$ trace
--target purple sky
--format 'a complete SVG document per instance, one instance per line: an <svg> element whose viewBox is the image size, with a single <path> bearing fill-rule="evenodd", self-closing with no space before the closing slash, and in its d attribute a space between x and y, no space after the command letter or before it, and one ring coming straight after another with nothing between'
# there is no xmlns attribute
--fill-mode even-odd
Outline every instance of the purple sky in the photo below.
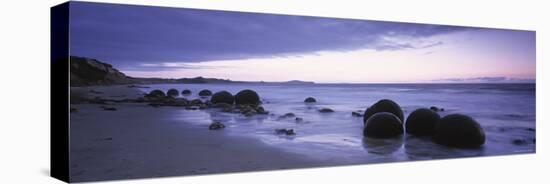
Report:
<svg viewBox="0 0 550 184"><path fill-rule="evenodd" d="M303 80L319 82L344 82L357 83L380 82L525 82L535 80L535 32L510 30L372 21L249 13L140 6L71 2L71 55L95 58L111 64L130 76L139 77L158 77L175 78L200 76L249 81L270 81Z"/></svg>

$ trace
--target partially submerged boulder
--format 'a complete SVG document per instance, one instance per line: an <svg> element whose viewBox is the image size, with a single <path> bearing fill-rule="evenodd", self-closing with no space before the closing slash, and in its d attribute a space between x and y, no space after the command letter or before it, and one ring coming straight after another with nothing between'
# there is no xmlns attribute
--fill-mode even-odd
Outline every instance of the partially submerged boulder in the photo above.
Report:
<svg viewBox="0 0 550 184"><path fill-rule="evenodd" d="M170 89L167 91L167 95L172 97L176 97L180 94L179 93L177 89L172 89L174 88Z"/></svg>
<svg viewBox="0 0 550 184"><path fill-rule="evenodd" d="M368 108L366 110L363 117L363 122L366 123L367 119L368 119L373 115L380 112L388 112L394 114L402 123L404 120L403 111L399 105L393 101L388 99L382 99L374 104Z"/></svg>
<svg viewBox="0 0 550 184"><path fill-rule="evenodd" d="M283 135L295 135L295 133L293 129L277 129L275 130L276 134Z"/></svg>
<svg viewBox="0 0 550 184"><path fill-rule="evenodd" d="M186 90L182 90L181 94L183 95L187 95L186 96L191 94L192 92L188 89L184 89Z"/></svg>
<svg viewBox="0 0 550 184"><path fill-rule="evenodd" d="M335 111L329 108L322 108L318 110L319 112L324 113L330 113Z"/></svg>
<svg viewBox="0 0 550 184"><path fill-rule="evenodd" d="M234 102L234 97L230 92L224 91L219 91L212 95L212 97L210 101L214 104L218 103L233 104Z"/></svg>
<svg viewBox="0 0 550 184"><path fill-rule="evenodd" d="M364 136L376 138L387 138L394 137L402 135L404 131L403 129L403 125L401 121L398 117L391 113L387 112L378 112L370 117L366 122L363 132Z"/></svg>
<svg viewBox="0 0 550 184"><path fill-rule="evenodd" d="M313 103L317 102L315 98L311 97L307 97L304 101L306 103Z"/></svg>
<svg viewBox="0 0 550 184"><path fill-rule="evenodd" d="M225 125L222 123L218 121L214 122L209 125L209 130L217 130L225 128Z"/></svg>
<svg viewBox="0 0 550 184"><path fill-rule="evenodd" d="M424 136L431 136L434 134L436 123L442 118L437 113L430 109L424 108L419 108L421 109L417 109L410 114L407 118L405 123L406 131L407 133L415 135Z"/></svg>
<svg viewBox="0 0 550 184"><path fill-rule="evenodd" d="M444 145L453 147L464 148L475 148L480 146L485 143L485 133L480 124L470 117L465 115L459 114L450 114L440 119L435 129L435 133L433 137L434 142Z"/></svg>
<svg viewBox="0 0 550 184"><path fill-rule="evenodd" d="M145 97L152 98L161 98L166 97L166 94L161 90L155 89L157 90L154 90L145 95Z"/></svg>
<svg viewBox="0 0 550 184"><path fill-rule="evenodd" d="M258 94L255 91L247 89L239 92L235 95L235 103L238 105L246 105L244 104L252 105L256 105L260 104L260 98Z"/></svg>
<svg viewBox="0 0 550 184"><path fill-rule="evenodd" d="M202 97L208 96L211 96L212 94L213 93L209 90L206 89L202 90L197 94Z"/></svg>

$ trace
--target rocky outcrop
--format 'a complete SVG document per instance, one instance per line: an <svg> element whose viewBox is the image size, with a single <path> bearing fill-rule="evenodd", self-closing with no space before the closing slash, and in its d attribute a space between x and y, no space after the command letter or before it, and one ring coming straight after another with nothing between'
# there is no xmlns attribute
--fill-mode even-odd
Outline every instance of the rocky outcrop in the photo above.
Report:
<svg viewBox="0 0 550 184"><path fill-rule="evenodd" d="M102 85L106 85L127 84L134 83L133 78L127 76L123 73L114 68L109 64L101 62L95 59L85 58L83 57L71 56L69 61L70 65L70 86L83 86Z"/></svg>

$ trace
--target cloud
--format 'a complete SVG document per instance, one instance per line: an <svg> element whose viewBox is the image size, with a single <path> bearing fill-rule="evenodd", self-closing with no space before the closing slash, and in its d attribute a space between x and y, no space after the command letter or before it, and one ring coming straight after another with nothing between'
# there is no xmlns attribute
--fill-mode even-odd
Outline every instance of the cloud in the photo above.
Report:
<svg viewBox="0 0 550 184"><path fill-rule="evenodd" d="M464 83L535 83L535 79L523 78L514 78L498 76L499 77L484 77L464 78L451 78L434 80L434 82L443 82Z"/></svg>
<svg viewBox="0 0 550 184"><path fill-rule="evenodd" d="M466 30L471 28L449 26L358 20L249 13L141 6L135 6L78 2L71 2L71 41L71 54L92 57L111 62L118 66L133 66L136 62L147 63L161 63L173 61L188 62L199 62L217 60L228 60L269 57L279 57L323 51L345 51L363 49L386 51L408 49L418 49L440 45L442 42L426 42L424 38Z"/></svg>

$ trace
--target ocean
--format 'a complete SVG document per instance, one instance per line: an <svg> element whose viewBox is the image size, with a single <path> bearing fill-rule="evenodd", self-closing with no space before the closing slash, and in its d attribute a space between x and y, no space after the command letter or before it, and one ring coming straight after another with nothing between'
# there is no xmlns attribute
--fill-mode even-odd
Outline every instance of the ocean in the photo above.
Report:
<svg viewBox="0 0 550 184"><path fill-rule="evenodd" d="M208 89L214 92L225 90L235 94L242 89L253 89L259 94L265 108L271 114L248 117L238 114L220 112L216 108L198 111L181 110L180 114L164 118L172 118L206 127L213 121L221 121L228 127L223 130L227 134L261 140L265 144L290 152L306 155L311 158L325 161L328 165L337 164L356 164L416 160L514 154L535 152L536 112L536 84L308 84L232 83L230 84L163 84L147 85L151 88L140 88L145 92L156 89L166 90L173 88L180 90L190 89L194 94L184 97L190 99L200 98L196 95L200 90ZM435 144L429 138L406 135L398 138L386 139L365 138L362 133L363 128L362 117L351 116L353 111L363 110L381 99L390 99L396 102L402 107L405 117L417 108L435 106L445 109L439 114L443 117L448 114L459 113L473 117L482 127L486 134L486 142L481 148L471 149L458 149ZM296 136L276 135L275 129L286 128L294 129ZM293 113L304 120L298 123L294 118L280 118L287 113ZM306 97L315 97L318 103L307 104L303 102ZM318 108L332 108L334 113L319 113Z"/></svg>

